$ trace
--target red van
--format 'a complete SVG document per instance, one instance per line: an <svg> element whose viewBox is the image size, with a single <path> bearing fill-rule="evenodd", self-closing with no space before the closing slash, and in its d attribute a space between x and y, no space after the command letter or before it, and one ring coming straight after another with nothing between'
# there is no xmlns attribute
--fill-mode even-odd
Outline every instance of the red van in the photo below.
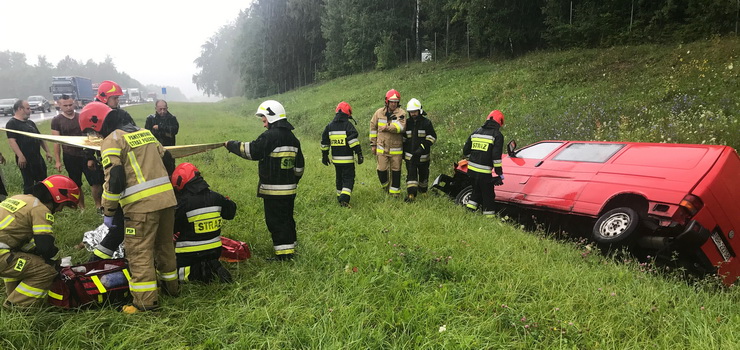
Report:
<svg viewBox="0 0 740 350"><path fill-rule="evenodd" d="M736 256L740 249L740 237L734 238L740 227L740 158L735 150L729 146L651 143L580 141L542 141L517 150L514 140L508 144L508 155L503 156L504 184L495 189L497 202L552 212L595 218L591 237L598 243L612 247L636 245L654 252L679 252L703 270L717 272L722 276L725 284L732 284L740 275L740 261ZM472 190L467 175L467 161L461 161L455 165L454 177L439 175L432 186L455 198L457 204L465 204Z"/></svg>

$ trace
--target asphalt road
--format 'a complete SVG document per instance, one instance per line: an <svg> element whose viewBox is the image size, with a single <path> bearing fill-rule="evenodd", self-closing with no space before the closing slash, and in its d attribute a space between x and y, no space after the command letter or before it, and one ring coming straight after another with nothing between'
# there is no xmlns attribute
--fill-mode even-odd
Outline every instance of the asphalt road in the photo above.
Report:
<svg viewBox="0 0 740 350"><path fill-rule="evenodd" d="M35 112L31 115L31 119L37 124L43 121L50 120L59 113L53 108L51 112L42 112L44 113ZM5 128L6 123L13 117L11 116L0 117L0 126Z"/></svg>

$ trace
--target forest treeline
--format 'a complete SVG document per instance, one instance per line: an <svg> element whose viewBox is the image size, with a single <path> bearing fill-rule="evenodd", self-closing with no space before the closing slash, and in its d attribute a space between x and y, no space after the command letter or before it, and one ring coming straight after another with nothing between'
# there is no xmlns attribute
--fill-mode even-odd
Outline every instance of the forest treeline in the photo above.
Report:
<svg viewBox="0 0 740 350"><path fill-rule="evenodd" d="M36 66L28 63L28 58L25 53L9 51L0 51L0 98L17 98L24 99L32 95L43 95L51 99L49 89L53 76L79 76L90 78L93 83L99 83L105 80L113 80L124 88L138 88L143 92L161 92L161 86L145 85L124 72L119 72L111 57L107 57L103 62L95 62L91 60L84 62L74 59L68 55L55 64L51 63L44 55L37 57ZM167 87L167 100L188 101L187 97L177 87Z"/></svg>
<svg viewBox="0 0 740 350"><path fill-rule="evenodd" d="M634 44L688 42L717 35L737 35L740 0L409 0L401 1L379 0L256 0L231 23L224 26L201 46L201 55L195 62L199 70L192 78L198 89L209 95L260 97L283 92L321 80L373 69L387 69L411 61L418 61L425 49L437 60L452 61L471 58L515 57L534 50L603 47Z"/></svg>

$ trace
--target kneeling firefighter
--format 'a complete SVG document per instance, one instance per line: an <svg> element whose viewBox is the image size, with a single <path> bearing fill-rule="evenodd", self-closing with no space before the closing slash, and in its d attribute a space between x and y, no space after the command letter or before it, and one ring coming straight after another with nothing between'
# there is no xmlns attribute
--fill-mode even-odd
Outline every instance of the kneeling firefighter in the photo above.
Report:
<svg viewBox="0 0 740 350"><path fill-rule="evenodd" d="M175 249L180 282L191 281L200 281L208 283L217 277L223 282L232 282L231 274L224 268L219 260L222 248L221 234L222 219L232 220L236 213L236 204L228 198L210 189L208 184L201 175L200 171L192 163L182 163L177 166L171 177L172 184L176 191L178 204L175 214L175 226L176 238Z"/></svg>
<svg viewBox="0 0 740 350"><path fill-rule="evenodd" d="M5 199L0 205L0 275L5 282L7 297L4 303L5 307L17 306L28 307L45 302L48 291L57 273L53 259L58 252L52 230L54 219L53 213L60 211L66 206L76 208L81 194L79 187L68 177L61 175L53 175L31 187L31 194L17 195Z"/></svg>
<svg viewBox="0 0 740 350"><path fill-rule="evenodd" d="M174 161L149 130L139 128L127 122L128 113L120 109L112 109L101 102L92 102L84 107L80 116L80 126L83 131L92 130L101 134L104 138L101 145L102 164L105 175L102 203L104 210L104 223L110 228L115 227L113 216L120 205L124 218L124 240L131 278L129 283L134 305L127 305L122 308L123 313L134 313L158 308L158 276L163 282L163 291L176 296L179 291L175 253L172 238L176 200L169 175L174 168Z"/></svg>

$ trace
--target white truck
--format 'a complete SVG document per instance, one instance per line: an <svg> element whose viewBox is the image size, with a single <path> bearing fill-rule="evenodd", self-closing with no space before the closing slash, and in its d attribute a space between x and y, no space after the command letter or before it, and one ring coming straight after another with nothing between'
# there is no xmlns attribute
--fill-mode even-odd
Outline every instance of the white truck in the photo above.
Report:
<svg viewBox="0 0 740 350"><path fill-rule="evenodd" d="M128 92L129 102L132 103L140 103L142 102L141 98L141 94L138 88L129 88L127 92Z"/></svg>

